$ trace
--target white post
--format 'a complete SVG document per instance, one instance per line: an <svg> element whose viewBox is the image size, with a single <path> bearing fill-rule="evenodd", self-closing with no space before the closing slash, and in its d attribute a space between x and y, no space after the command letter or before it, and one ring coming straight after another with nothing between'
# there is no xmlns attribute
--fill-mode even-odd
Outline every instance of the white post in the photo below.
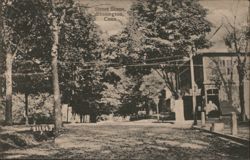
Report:
<svg viewBox="0 0 250 160"><path fill-rule="evenodd" d="M157 112L157 120L158 122L160 118L159 117L159 106L158 105L156 106Z"/></svg>
<svg viewBox="0 0 250 160"><path fill-rule="evenodd" d="M205 112L201 112L201 126L204 127L205 125Z"/></svg>
<svg viewBox="0 0 250 160"><path fill-rule="evenodd" d="M237 129L238 131L237 126L237 116L235 112L232 112L231 115L231 134L233 135L237 135Z"/></svg>

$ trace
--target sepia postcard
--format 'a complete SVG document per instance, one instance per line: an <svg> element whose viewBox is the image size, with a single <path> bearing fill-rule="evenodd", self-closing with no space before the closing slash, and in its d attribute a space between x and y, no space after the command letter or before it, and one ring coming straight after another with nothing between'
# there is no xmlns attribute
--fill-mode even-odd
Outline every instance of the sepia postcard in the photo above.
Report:
<svg viewBox="0 0 250 160"><path fill-rule="evenodd" d="M206 160L212 159L231 160L249 160L250 128L250 105L249 101L250 73L250 0L87 0L0 0L0 159L105 159Z"/></svg>

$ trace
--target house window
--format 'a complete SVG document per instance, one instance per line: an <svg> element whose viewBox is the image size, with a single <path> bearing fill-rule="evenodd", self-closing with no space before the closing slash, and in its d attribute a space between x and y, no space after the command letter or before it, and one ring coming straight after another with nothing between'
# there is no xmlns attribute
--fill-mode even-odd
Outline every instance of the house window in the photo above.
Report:
<svg viewBox="0 0 250 160"><path fill-rule="evenodd" d="M218 89L213 89L213 94L218 94Z"/></svg>
<svg viewBox="0 0 250 160"><path fill-rule="evenodd" d="M218 95L219 93L218 89L208 89L207 92L208 95Z"/></svg>
<svg viewBox="0 0 250 160"><path fill-rule="evenodd" d="M225 67L226 65L226 61L222 59L220 59L219 62L219 66L221 67Z"/></svg>
<svg viewBox="0 0 250 160"><path fill-rule="evenodd" d="M222 60L222 64L224 68L225 66L225 60Z"/></svg>
<svg viewBox="0 0 250 160"><path fill-rule="evenodd" d="M220 60L219 63L220 66L224 65L222 64L222 60Z"/></svg>
<svg viewBox="0 0 250 160"><path fill-rule="evenodd" d="M207 94L211 95L212 93L212 89L208 89L210 90L207 90Z"/></svg>
<svg viewBox="0 0 250 160"><path fill-rule="evenodd" d="M227 67L231 67L232 65L232 61L231 60L227 60Z"/></svg>

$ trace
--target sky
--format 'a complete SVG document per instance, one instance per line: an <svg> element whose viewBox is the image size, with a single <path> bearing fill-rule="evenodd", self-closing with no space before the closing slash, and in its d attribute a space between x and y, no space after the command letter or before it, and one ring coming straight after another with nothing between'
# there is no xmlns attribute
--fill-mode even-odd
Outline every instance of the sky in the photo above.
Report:
<svg viewBox="0 0 250 160"><path fill-rule="evenodd" d="M212 31L210 35L208 35L209 38L212 37L211 41L214 43L212 47L206 50L202 50L205 52L227 52L227 47L225 46L223 38L227 32L225 28L226 27L223 27L217 32L215 36L211 36L222 23L227 25L228 21L233 24L235 15L236 17L236 25L241 26L247 23L247 19L248 9L249 4L248 0L217 0L202 0L200 2L203 7L208 9L208 14L207 18L213 25Z"/></svg>
<svg viewBox="0 0 250 160"><path fill-rule="evenodd" d="M128 19L128 15L127 12L129 9L133 1L134 0L79 0L81 3L90 6L89 12L93 14L96 13L96 9L97 7L102 8L111 7L124 8L125 11L121 13L125 14L124 15L124 17L118 17L120 21L105 21L104 18L106 16L97 16L95 22L99 25L102 30L102 31L106 32L110 35L116 34L120 32L122 30L126 23Z"/></svg>
<svg viewBox="0 0 250 160"><path fill-rule="evenodd" d="M248 0L200 0L200 3L204 8L208 9L208 14L207 18L213 25L212 32L208 36L214 44L210 49L205 51L227 52L227 50L225 46L223 41L223 37L226 32L225 28L223 27L217 32L215 36L211 37L215 31L222 23L225 24L228 22L233 23L235 15L236 17L236 24L240 26L241 25L246 24L247 19L248 7ZM111 11L111 7L116 8L123 8L124 10L118 12L123 14L123 16L116 16L118 21L106 20L104 18L105 16L96 16L96 24L100 25L101 30L109 35L117 34L122 30L128 20L128 16L127 12L134 0L78 0L83 4L89 6L89 12L94 15L98 12L100 13L118 13L116 11ZM106 11L107 7L109 11ZM110 18L111 16L107 16Z"/></svg>

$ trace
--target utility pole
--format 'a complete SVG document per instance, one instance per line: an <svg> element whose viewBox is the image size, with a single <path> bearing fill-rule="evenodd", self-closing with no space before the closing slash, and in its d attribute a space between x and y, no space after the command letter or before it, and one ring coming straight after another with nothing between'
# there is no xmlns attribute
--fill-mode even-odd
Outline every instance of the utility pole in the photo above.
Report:
<svg viewBox="0 0 250 160"><path fill-rule="evenodd" d="M197 125L196 109L196 94L195 81L194 72L193 57L193 47L189 55L190 60L190 64L191 80L192 96L192 107L194 122L194 123L192 124Z"/></svg>

